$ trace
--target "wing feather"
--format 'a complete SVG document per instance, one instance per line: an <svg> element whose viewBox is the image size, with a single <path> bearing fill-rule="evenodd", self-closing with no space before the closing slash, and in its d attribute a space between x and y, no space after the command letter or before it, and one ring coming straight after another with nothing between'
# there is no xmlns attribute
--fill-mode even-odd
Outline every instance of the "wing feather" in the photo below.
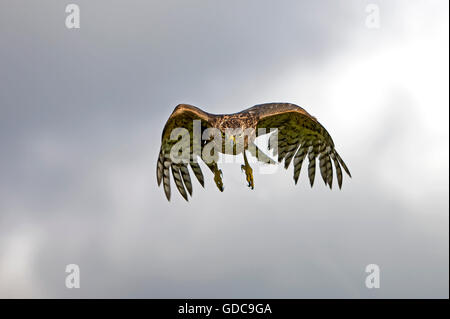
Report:
<svg viewBox="0 0 450 319"><path fill-rule="evenodd" d="M326 185L327 183L327 176L326 157L326 153L324 152L320 154L319 159L320 172L323 180Z"/></svg>
<svg viewBox="0 0 450 319"><path fill-rule="evenodd" d="M201 130L211 126L212 115L201 110L193 106L184 104L181 104L176 107L166 123L162 134L160 151L157 163L157 182L159 186L162 182L164 187L164 191L169 202L171 196L170 175L170 171L172 173L176 187L184 199L188 200L188 194L192 196L192 183L188 168L189 164L200 184L204 187L204 178L200 167L197 162L193 160L194 156L194 143L197 142L193 140L194 132L194 128L193 121L198 120L201 122ZM172 147L179 141L171 140L171 131L176 128L186 128L189 134L189 146L185 145L190 151L189 157L186 161L182 161L175 163L170 157Z"/></svg>
<svg viewBox="0 0 450 319"><path fill-rule="evenodd" d="M169 169L170 165L170 161L166 161L164 162L163 175L163 180L164 190L167 200L171 201L170 200L171 195L170 184L170 171Z"/></svg>
<svg viewBox="0 0 450 319"><path fill-rule="evenodd" d="M180 165L180 171L183 181L184 184L190 196L192 196L192 184L188 168L186 164L182 163Z"/></svg>
<svg viewBox="0 0 450 319"><path fill-rule="evenodd" d="M346 165L338 153L336 151L334 152L339 162L344 169L345 171L349 176L350 177L352 177L350 172Z"/></svg>
<svg viewBox="0 0 450 319"><path fill-rule="evenodd" d="M157 182L159 187L160 185L162 180L163 174L163 167L164 169L163 162L163 155L161 151L161 149L158 157L157 168Z"/></svg>
<svg viewBox="0 0 450 319"><path fill-rule="evenodd" d="M331 137L325 128L312 116L302 108L296 105L287 103L269 103L256 106L246 110L258 114L258 119L257 128L274 129L278 129L278 148L274 147L275 143L274 139L277 135L273 134L269 139L269 149L273 149L273 154L278 156L278 162L285 161L284 165L287 169L293 160L294 172L294 182L297 183L300 174L302 163L307 156L309 161L308 170L308 175L311 186L313 186L316 169L316 158L318 158L321 176L325 184L332 188L333 176L333 162L335 167L339 186L341 189L342 183L342 167L351 178L350 171L334 148L334 143Z"/></svg>
<svg viewBox="0 0 450 319"><path fill-rule="evenodd" d="M203 188L204 186L204 179L202 171L198 163L191 161L190 164L191 168L194 173L194 174L201 185Z"/></svg>
<svg viewBox="0 0 450 319"><path fill-rule="evenodd" d="M311 187L313 186L315 178L316 165L317 147L314 147L312 151L308 154L309 165L308 166L308 174L310 182Z"/></svg>
<svg viewBox="0 0 450 319"><path fill-rule="evenodd" d="M307 155L309 146L306 144L302 144L296 154L294 158L294 178L295 184L297 184L301 169L302 164L304 159L306 156Z"/></svg>
<svg viewBox="0 0 450 319"><path fill-rule="evenodd" d="M285 168L286 170L289 166L293 158L296 153L297 149L299 148L299 144L296 143L293 147L290 147L287 154L285 158Z"/></svg>
<svg viewBox="0 0 450 319"><path fill-rule="evenodd" d="M325 158L326 166L326 174L327 182L330 188L331 189L332 189L333 177L333 172L332 165L328 151L327 154Z"/></svg>
<svg viewBox="0 0 450 319"><path fill-rule="evenodd" d="M342 185L342 181L343 177L341 167L338 160L337 159L335 155L335 152L331 152L330 155L334 163L336 171L336 173L338 181L338 185L341 190Z"/></svg>
<svg viewBox="0 0 450 319"><path fill-rule="evenodd" d="M179 165L173 164L171 165L172 171L172 172L176 186L180 193L187 202L188 200L188 199L185 187L183 183L180 171L180 169Z"/></svg>

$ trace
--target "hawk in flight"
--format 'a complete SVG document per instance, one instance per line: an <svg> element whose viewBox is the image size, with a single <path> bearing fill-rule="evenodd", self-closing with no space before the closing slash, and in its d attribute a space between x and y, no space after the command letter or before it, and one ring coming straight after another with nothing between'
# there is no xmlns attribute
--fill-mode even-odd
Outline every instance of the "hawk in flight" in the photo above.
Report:
<svg viewBox="0 0 450 319"><path fill-rule="evenodd" d="M192 196L192 184L188 168L189 166L201 185L204 186L204 176L196 158L199 158L207 165L214 175L214 180L219 190L223 192L222 172L218 167L218 153L237 155L243 153L244 163L241 168L245 173L249 188L254 188L253 171L247 160L246 151L262 162L276 164L273 160L258 148L254 143L255 137L264 134L275 133L269 136L268 148L273 150L274 156L278 155L278 162L284 161L284 167L287 169L292 161L294 168L293 180L297 183L303 161L307 157L309 161L308 168L308 176L312 187L314 182L316 166L316 158L318 157L321 175L325 184L332 188L333 176L332 162L334 164L339 188L341 188L343 176L341 166L351 178L350 171L335 149L334 143L331 137L324 127L312 116L299 106L288 103L268 103L254 106L237 113L216 115L208 113L192 105L182 104L178 105L168 119L163 130L161 146L157 163L157 185L163 184L166 197L170 201L171 194L170 177L172 173L176 187L184 199L188 200L188 194ZM173 154L180 155L181 150L183 161ZM175 130L179 133L176 138L172 135ZM203 138L195 138L196 133ZM218 143L216 139L226 141ZM211 156L211 151L216 154ZM172 150L176 148L178 152Z"/></svg>

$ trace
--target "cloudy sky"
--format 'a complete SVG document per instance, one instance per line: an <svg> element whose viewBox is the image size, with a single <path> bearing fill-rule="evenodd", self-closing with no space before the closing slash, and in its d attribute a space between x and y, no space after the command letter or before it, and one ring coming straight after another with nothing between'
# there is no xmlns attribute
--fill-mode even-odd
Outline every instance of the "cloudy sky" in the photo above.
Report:
<svg viewBox="0 0 450 319"><path fill-rule="evenodd" d="M3 0L0 4L0 147L0 297L49 298L54 297L175 298L316 298L448 298L449 278L449 90L448 1L442 1L135 1L74 1L81 9L81 29L66 29L65 1L29 1ZM278 169L273 175L256 170L254 191L248 189L239 163L223 165L225 192L218 192L207 169L205 190L194 180L194 195L188 204L174 191L172 202L167 202L162 189L157 187L155 172L161 132L167 118L178 103L192 103L212 113L232 113L256 104L283 100L302 106L327 128L354 178L344 180L343 190L325 188L319 176L311 190L304 171L295 187L291 170ZM66 264L77 264L80 268L80 289L65 288ZM380 266L380 289L366 289L367 264ZM379 29L367 26L367 5L375 4L379 10Z"/></svg>

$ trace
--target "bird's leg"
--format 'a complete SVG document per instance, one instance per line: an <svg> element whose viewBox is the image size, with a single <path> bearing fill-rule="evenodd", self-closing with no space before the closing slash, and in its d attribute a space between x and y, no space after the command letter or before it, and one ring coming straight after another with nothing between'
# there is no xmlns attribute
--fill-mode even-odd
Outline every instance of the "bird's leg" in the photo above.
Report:
<svg viewBox="0 0 450 319"><path fill-rule="evenodd" d="M224 189L222 178L222 172L218 167L216 162L211 162L213 163L207 164L207 165L213 173L214 175L214 180L218 188L222 193Z"/></svg>
<svg viewBox="0 0 450 319"><path fill-rule="evenodd" d="M241 170L244 170L246 174L246 181L248 182L248 186L252 189L254 189L253 171L248 162L246 155L245 150L243 151L244 161L245 165L241 165Z"/></svg>

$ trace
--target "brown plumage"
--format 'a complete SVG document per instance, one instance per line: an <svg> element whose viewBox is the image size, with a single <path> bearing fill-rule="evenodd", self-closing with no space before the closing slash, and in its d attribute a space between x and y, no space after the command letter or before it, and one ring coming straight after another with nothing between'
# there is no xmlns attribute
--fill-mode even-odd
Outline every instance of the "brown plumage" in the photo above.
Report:
<svg viewBox="0 0 450 319"><path fill-rule="evenodd" d="M234 114L211 114L191 105L181 104L176 107L166 123L162 135L162 140L157 165L157 181L159 186L162 181L167 199L171 198L170 175L170 170L176 186L181 195L188 201L188 195L192 195L192 186L188 166L190 167L200 184L204 187L204 179L202 171L197 161L196 154L201 154L201 158L214 174L214 180L220 191L224 191L221 176L222 172L218 168L216 160L210 162L206 161L202 152L195 153L195 149L203 151L205 147L212 139L198 141L194 139L194 121L200 121L200 131L201 135L211 128L215 128L225 138L227 129L253 130L260 135L260 129L267 129L266 133L270 133L269 129L277 129L279 134L272 134L269 139L269 150L273 150L274 155L278 155L278 162L284 161L286 170L292 162L294 169L294 180L297 184L303 160L309 158L308 173L311 186L314 182L316 166L316 158L318 158L320 173L325 184L332 188L333 176L332 162L334 164L339 188L343 187L341 166L350 177L351 175L346 165L334 148L333 140L327 131L316 119L299 106L288 103L268 103L255 106ZM245 165L241 167L245 172L249 186L253 189L254 184L252 170L247 160L246 151L248 151L259 160L273 165L275 162L252 143L256 135L243 137L243 145L236 143L231 153L226 153L225 142L219 149L220 153L236 155L243 152ZM170 157L172 146L185 140L189 155L184 161L176 163ZM187 135L178 140L171 140L171 132L177 128L184 128ZM242 146L242 150L238 152L238 145Z"/></svg>

